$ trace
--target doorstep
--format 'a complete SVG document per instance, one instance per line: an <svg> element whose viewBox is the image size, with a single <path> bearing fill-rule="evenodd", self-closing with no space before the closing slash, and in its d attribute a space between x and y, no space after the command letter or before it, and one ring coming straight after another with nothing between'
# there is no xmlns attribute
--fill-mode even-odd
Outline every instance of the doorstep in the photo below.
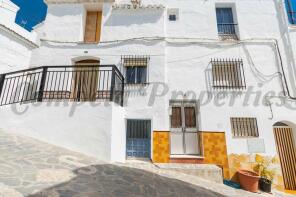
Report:
<svg viewBox="0 0 296 197"><path fill-rule="evenodd" d="M199 155L170 155L170 159L169 163L175 163L192 164L202 164L204 159L204 157Z"/></svg>
<svg viewBox="0 0 296 197"><path fill-rule="evenodd" d="M150 158L141 158L131 157L127 157L125 163L152 163L152 162Z"/></svg>
<svg viewBox="0 0 296 197"><path fill-rule="evenodd" d="M204 159L204 157L199 155L170 155L170 158L173 159Z"/></svg>
<svg viewBox="0 0 296 197"><path fill-rule="evenodd" d="M223 173L221 168L213 164L189 164L171 163L154 163L154 165L163 170L167 170L171 171L180 172L184 174L186 174L199 177L213 182L219 183L223 183Z"/></svg>

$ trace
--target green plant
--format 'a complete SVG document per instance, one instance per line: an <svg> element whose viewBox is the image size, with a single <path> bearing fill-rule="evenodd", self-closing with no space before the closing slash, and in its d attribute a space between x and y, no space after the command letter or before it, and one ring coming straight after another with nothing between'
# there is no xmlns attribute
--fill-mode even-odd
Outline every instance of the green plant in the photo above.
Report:
<svg viewBox="0 0 296 197"><path fill-rule="evenodd" d="M255 159L256 163L256 165L254 167L254 171L258 173L260 177L264 178L270 181L271 183L273 180L275 175L275 171L274 169L270 169L270 165L273 161L273 160L267 157L263 157L263 156L257 154Z"/></svg>

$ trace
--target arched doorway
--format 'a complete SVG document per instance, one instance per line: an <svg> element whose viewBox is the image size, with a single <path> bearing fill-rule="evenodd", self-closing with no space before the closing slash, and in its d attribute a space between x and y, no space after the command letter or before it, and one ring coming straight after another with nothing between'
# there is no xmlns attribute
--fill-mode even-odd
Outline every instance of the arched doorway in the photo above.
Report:
<svg viewBox="0 0 296 197"><path fill-rule="evenodd" d="M295 142L296 144L296 138L293 134L293 130L294 128L283 122L278 122L273 125L273 129L275 138L277 151L280 159L281 167L284 181L285 189L290 190L296 190L296 147Z"/></svg>
<svg viewBox="0 0 296 197"><path fill-rule="evenodd" d="M74 98L74 101L95 101L97 96L99 76L99 68L100 62L99 60L91 59L88 59L84 60L76 61L75 64L73 76L73 84L71 90L71 98Z"/></svg>

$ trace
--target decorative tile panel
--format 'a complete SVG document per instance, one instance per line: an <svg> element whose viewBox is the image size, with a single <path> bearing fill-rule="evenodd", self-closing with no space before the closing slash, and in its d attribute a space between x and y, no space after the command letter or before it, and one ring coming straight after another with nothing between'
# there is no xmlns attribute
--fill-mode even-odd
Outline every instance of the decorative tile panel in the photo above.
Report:
<svg viewBox="0 0 296 197"><path fill-rule="evenodd" d="M229 179L229 167L228 162L227 151L225 133L223 132L201 132L203 147L204 154L204 158L203 163L208 164L215 164L219 166L223 169L223 175L225 179Z"/></svg>
<svg viewBox="0 0 296 197"><path fill-rule="evenodd" d="M154 131L153 134L153 162L156 163L169 163L170 149L169 140L170 142L170 135L169 131Z"/></svg>

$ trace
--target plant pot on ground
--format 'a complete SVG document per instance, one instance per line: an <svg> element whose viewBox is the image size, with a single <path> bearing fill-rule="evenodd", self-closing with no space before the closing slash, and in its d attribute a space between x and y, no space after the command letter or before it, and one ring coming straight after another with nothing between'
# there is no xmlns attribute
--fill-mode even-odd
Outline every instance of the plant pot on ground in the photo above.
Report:
<svg viewBox="0 0 296 197"><path fill-rule="evenodd" d="M248 191L256 193L257 191L258 193L258 184L259 178L260 178L258 174L252 171L250 171L241 169L239 170L238 171L238 175L240 184L242 188Z"/></svg>
<svg viewBox="0 0 296 197"><path fill-rule="evenodd" d="M275 174L275 170L274 169L270 169L270 164L273 163L273 159L261 156L257 154L255 160L256 160L256 164L254 168L254 172L255 170L260 176L261 177L259 181L259 189L264 192L271 193L272 182Z"/></svg>
<svg viewBox="0 0 296 197"><path fill-rule="evenodd" d="M264 192L271 193L271 191L272 181L269 180L265 178L261 177L259 180L259 189Z"/></svg>

